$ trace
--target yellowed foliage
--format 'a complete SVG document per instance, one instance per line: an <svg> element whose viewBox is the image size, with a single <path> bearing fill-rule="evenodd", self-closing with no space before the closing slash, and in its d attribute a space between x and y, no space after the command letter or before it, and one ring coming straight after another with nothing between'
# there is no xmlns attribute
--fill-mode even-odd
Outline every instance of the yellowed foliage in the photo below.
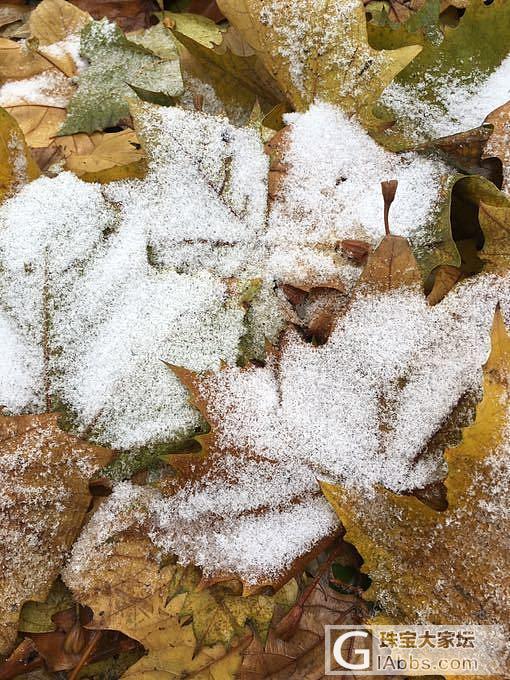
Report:
<svg viewBox="0 0 510 680"><path fill-rule="evenodd" d="M463 431L463 440L459 447L446 450L448 507L445 512L437 512L413 497L400 496L378 487L371 493L322 483L323 492L334 508L346 529L345 539L356 547L364 560L363 570L370 575L373 583L364 596L379 603L385 613L398 622L415 623L425 620L435 623L463 624L467 621L483 624L506 623L510 601L510 580L506 566L509 549L509 517L504 505L510 482L509 437L510 395L510 340L499 309L496 314L492 332L492 352L484 370L483 399L477 409L475 422Z"/></svg>
<svg viewBox="0 0 510 680"><path fill-rule="evenodd" d="M7 80L18 80L28 78L44 71L48 69L51 65L46 59L23 43L0 37L0 83Z"/></svg>
<svg viewBox="0 0 510 680"><path fill-rule="evenodd" d="M484 271L505 275L510 270L510 200L507 205L496 206L480 201L479 206L479 220L484 236L484 246L480 254L481 259L484 261Z"/></svg>
<svg viewBox="0 0 510 680"><path fill-rule="evenodd" d="M389 51L376 51L369 46L363 0L348 2L341 0L304 0L300 2L286 0L270 7L263 7L258 0L218 0L218 5L223 13L257 52L271 75L297 110L305 110L316 99L336 104L349 114L357 113L363 121L374 123L371 109L383 90L392 80L422 49L418 46L409 46Z"/></svg>
<svg viewBox="0 0 510 680"><path fill-rule="evenodd" d="M17 624L21 607L28 600L45 601L51 586L58 574L68 551L80 529L90 501L88 481L95 469L106 464L112 454L109 450L92 445L62 431L57 425L58 413L34 416L0 417L0 474L4 480L2 484L4 499L1 513L0 570L0 654L8 652L16 638Z"/></svg>
<svg viewBox="0 0 510 680"><path fill-rule="evenodd" d="M83 28L91 19L88 13L81 10L73 4L64 0L43 0L34 10L30 15L29 24L32 37L36 39L40 46L48 45L62 41L70 35L79 33Z"/></svg>
<svg viewBox="0 0 510 680"><path fill-rule="evenodd" d="M63 108L26 104L28 105L11 106L5 107L11 116L16 119L24 135L28 145L33 148L43 148L49 146L52 142L66 116L66 110Z"/></svg>
<svg viewBox="0 0 510 680"><path fill-rule="evenodd" d="M27 182L39 176L39 170L28 149L22 131L16 121L4 110L0 108L0 201L21 187Z"/></svg>

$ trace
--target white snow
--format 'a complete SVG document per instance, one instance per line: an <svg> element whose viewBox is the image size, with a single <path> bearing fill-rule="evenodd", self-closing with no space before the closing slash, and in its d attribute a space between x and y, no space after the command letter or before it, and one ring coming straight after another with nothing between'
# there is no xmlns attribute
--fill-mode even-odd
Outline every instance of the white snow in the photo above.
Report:
<svg viewBox="0 0 510 680"><path fill-rule="evenodd" d="M491 112L510 100L510 55L489 75L471 73L469 81L457 77L453 71L449 78L438 79L435 74L429 74L429 80L433 85L436 103L431 103L421 94L421 90L426 90L428 85L427 80L414 87L394 82L386 89L381 98L381 102L393 110L399 121L409 122L406 126L406 132L417 141L451 135L480 126Z"/></svg>

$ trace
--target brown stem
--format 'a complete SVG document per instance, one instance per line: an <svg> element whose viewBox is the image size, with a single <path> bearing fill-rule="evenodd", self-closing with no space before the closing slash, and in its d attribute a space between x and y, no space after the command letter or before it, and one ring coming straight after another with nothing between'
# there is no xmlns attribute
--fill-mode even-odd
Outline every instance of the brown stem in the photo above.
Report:
<svg viewBox="0 0 510 680"><path fill-rule="evenodd" d="M398 184L398 180L382 181L381 186L384 202L384 217L385 231L386 235L390 235L389 220L389 210L392 203L395 197L396 192Z"/></svg>
<svg viewBox="0 0 510 680"><path fill-rule="evenodd" d="M80 671L87 662L94 650L97 645L102 634L101 630L94 631L88 644L84 649L81 657L78 663L69 675L67 680L76 680Z"/></svg>

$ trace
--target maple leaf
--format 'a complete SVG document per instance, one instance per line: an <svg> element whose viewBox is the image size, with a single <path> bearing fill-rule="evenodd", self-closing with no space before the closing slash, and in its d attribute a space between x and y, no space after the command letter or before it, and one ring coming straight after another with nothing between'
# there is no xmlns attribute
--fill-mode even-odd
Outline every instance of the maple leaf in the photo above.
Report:
<svg viewBox="0 0 510 680"><path fill-rule="evenodd" d="M365 121L373 124L372 106L388 83L420 52L420 46L408 46L392 51L380 52L371 48L368 43L365 15L362 0L346 3L341 0L314 2L296 2L285 0L276 6L248 0L218 0L219 8L258 53L269 71L297 110L304 110L317 99L338 105L348 114L356 113Z"/></svg>
<svg viewBox="0 0 510 680"><path fill-rule="evenodd" d="M510 593L510 583L503 570L508 549L508 519L506 497L509 475L508 444L510 339L504 326L502 314L497 310L492 331L492 352L484 368L483 399L477 408L476 421L464 430L462 444L445 452L448 469L446 484L448 491L448 510L439 513L414 498L399 496L380 487L366 494L323 482L322 489L346 528L346 540L354 544L365 561L363 569L372 578L372 585L364 596L367 600L376 600L396 622L408 623L427 620L433 623L463 624L467 621L482 623L505 623Z"/></svg>
<svg viewBox="0 0 510 680"><path fill-rule="evenodd" d="M80 530L90 499L87 482L96 468L106 465L111 455L109 450L90 444L61 431L57 424L58 414L47 414L36 416L0 416L0 462L5 497L2 510L2 549L0 558L2 563L0 622L0 650L7 652L15 640L20 608L28 600L44 601L62 565L68 550Z"/></svg>

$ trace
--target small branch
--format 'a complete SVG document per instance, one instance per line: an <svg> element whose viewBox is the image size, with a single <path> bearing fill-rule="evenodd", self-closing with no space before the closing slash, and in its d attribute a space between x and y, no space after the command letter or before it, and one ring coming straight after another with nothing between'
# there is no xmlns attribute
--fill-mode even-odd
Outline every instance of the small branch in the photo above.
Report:
<svg viewBox="0 0 510 680"><path fill-rule="evenodd" d="M386 236L391 234L389 226L389 211L390 207L394 200L398 184L398 180L391 180L387 181L381 182L381 186L384 202L384 220Z"/></svg>
<svg viewBox="0 0 510 680"><path fill-rule="evenodd" d="M87 662L89 658L95 649L99 641L102 634L101 630L94 631L88 644L84 649L81 657L78 663L69 675L67 680L74 680L78 677L79 673L83 667Z"/></svg>

